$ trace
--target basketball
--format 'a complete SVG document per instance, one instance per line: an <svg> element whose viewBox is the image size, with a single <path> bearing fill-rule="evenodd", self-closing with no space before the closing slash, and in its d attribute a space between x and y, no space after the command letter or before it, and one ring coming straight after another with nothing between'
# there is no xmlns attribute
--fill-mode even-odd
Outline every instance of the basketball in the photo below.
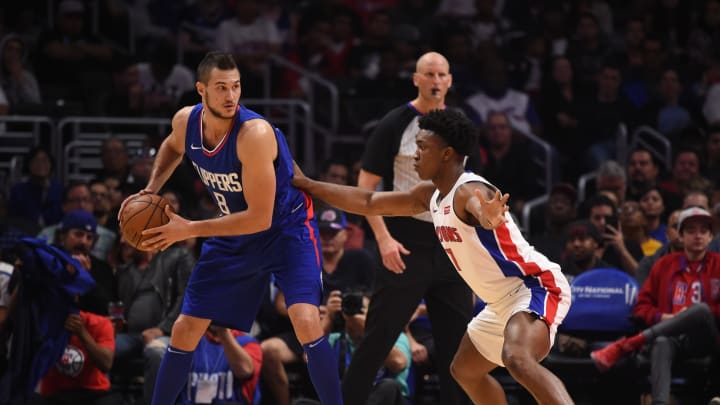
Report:
<svg viewBox="0 0 720 405"><path fill-rule="evenodd" d="M150 250L141 245L150 235L146 236L140 235L143 230L161 226L169 222L169 218L164 211L165 207L169 204L165 199L155 194L143 194L127 202L120 214L121 232L125 240L132 246L140 250Z"/></svg>

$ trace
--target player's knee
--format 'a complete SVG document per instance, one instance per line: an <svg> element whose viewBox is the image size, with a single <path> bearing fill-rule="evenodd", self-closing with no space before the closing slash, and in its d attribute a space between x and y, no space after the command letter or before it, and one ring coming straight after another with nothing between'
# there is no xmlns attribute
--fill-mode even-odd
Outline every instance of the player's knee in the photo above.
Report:
<svg viewBox="0 0 720 405"><path fill-rule="evenodd" d="M530 354L523 350L519 350L515 347L507 345L503 347L502 358L503 363L513 377L517 379L527 375L531 372L532 366L537 362Z"/></svg>
<svg viewBox="0 0 720 405"><path fill-rule="evenodd" d="M291 311L290 314L291 319L295 333L301 343L307 343L323 335L318 312L316 307L308 306L297 310Z"/></svg>
<svg viewBox="0 0 720 405"><path fill-rule="evenodd" d="M465 378L464 371L462 367L462 364L457 361L457 359L454 359L451 364L450 367L450 372L452 376L456 381L460 382L464 380Z"/></svg>

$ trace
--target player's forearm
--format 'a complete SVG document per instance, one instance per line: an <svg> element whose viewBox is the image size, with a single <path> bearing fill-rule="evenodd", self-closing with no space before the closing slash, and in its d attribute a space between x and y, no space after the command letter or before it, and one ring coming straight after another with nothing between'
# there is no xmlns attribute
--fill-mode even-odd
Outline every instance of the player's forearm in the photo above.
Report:
<svg viewBox="0 0 720 405"><path fill-rule="evenodd" d="M189 235L185 238L194 237L229 236L245 235L257 233L269 229L272 221L272 216L258 215L254 212L250 210L234 213L220 217L205 220L193 221L189 222Z"/></svg>
<svg viewBox="0 0 720 405"><path fill-rule="evenodd" d="M314 196L321 199L327 203L342 210L353 213L363 215L377 215L381 214L379 207L372 206L372 197L374 192L356 187L347 186L311 180L309 179L300 187L309 193Z"/></svg>

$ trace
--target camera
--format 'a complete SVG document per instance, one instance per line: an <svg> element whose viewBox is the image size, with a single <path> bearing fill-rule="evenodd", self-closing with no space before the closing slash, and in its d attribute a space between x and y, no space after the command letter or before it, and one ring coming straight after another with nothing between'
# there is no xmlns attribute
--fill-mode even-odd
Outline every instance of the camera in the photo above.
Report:
<svg viewBox="0 0 720 405"><path fill-rule="evenodd" d="M363 302L364 294L360 291L350 291L342 294L341 308L343 313L350 316L363 313Z"/></svg>

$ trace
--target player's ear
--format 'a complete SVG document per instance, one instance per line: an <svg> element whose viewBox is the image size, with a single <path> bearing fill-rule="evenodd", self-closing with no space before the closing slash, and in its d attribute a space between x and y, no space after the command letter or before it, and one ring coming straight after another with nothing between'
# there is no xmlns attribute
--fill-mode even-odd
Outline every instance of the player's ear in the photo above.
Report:
<svg viewBox="0 0 720 405"><path fill-rule="evenodd" d="M443 161L449 161L452 157L454 149L453 147L448 145L443 150Z"/></svg>
<svg viewBox="0 0 720 405"><path fill-rule="evenodd" d="M205 89L205 85L201 82L200 81L196 82L196 90L201 97L204 96Z"/></svg>

